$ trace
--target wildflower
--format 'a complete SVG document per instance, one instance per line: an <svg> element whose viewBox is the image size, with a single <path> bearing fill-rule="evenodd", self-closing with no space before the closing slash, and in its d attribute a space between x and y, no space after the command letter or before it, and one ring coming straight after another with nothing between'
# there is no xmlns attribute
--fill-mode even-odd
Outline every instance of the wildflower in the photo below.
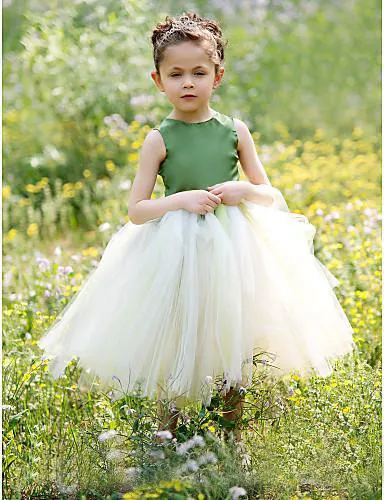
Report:
<svg viewBox="0 0 384 500"><path fill-rule="evenodd" d="M118 460L125 457L125 453L121 450L117 449L111 449L106 455L106 459L109 461L114 460Z"/></svg>
<svg viewBox="0 0 384 500"><path fill-rule="evenodd" d="M181 467L181 471L184 472L188 472L188 470L192 470L190 471L195 472L199 469L199 467L198 463L194 460L190 459Z"/></svg>
<svg viewBox="0 0 384 500"><path fill-rule="evenodd" d="M125 474L127 478L132 479L136 476L137 472L137 468L133 467L129 467L129 468L125 470Z"/></svg>
<svg viewBox="0 0 384 500"><path fill-rule="evenodd" d="M70 266L59 266L58 269L59 273L63 275L65 275L69 274L73 272L73 268Z"/></svg>
<svg viewBox="0 0 384 500"><path fill-rule="evenodd" d="M240 496L244 496L247 495L246 490L240 487L234 486L229 489L229 493L231 494L232 498L232 500L237 500Z"/></svg>
<svg viewBox="0 0 384 500"><path fill-rule="evenodd" d="M202 436L198 435L196 435L192 437L191 440L193 444L201 447L205 446L205 442Z"/></svg>
<svg viewBox="0 0 384 500"><path fill-rule="evenodd" d="M205 378L205 380L207 384L211 384L213 380L212 376L207 375Z"/></svg>
<svg viewBox="0 0 384 500"><path fill-rule="evenodd" d="M122 190L129 190L131 186L131 182L130 180L126 180L122 182L119 185L119 189Z"/></svg>
<svg viewBox="0 0 384 500"><path fill-rule="evenodd" d="M117 433L116 430L110 429L110 430L103 432L98 436L98 440L101 442L105 441L112 438L112 437L116 436Z"/></svg>
<svg viewBox="0 0 384 500"><path fill-rule="evenodd" d="M40 270L42 271L46 271L50 266L50 262L48 259L40 257L39 256L36 260L36 261L38 265Z"/></svg>
<svg viewBox="0 0 384 500"><path fill-rule="evenodd" d="M196 445L201 447L205 445L205 442L202 436L196 435L189 440L183 443L182 443L177 447L176 452L177 454L184 455L188 450Z"/></svg>
<svg viewBox="0 0 384 500"><path fill-rule="evenodd" d="M2 410L7 411L13 410L15 407L12 405L3 405L1 406Z"/></svg>
<svg viewBox="0 0 384 500"><path fill-rule="evenodd" d="M104 232L108 230L111 226L109 222L105 222L98 226L98 230L101 232Z"/></svg>
<svg viewBox="0 0 384 500"><path fill-rule="evenodd" d="M161 431L156 431L155 434L157 436L161 439L164 440L168 439L172 439L172 433L168 430L165 430Z"/></svg>
<svg viewBox="0 0 384 500"><path fill-rule="evenodd" d="M57 246L54 251L54 253L56 256L60 256L62 252L60 246Z"/></svg>
<svg viewBox="0 0 384 500"><path fill-rule="evenodd" d="M129 416L136 412L136 410L132 408L127 409L125 408L124 410L126 414L127 415Z"/></svg>
<svg viewBox="0 0 384 500"><path fill-rule="evenodd" d="M245 395L247 393L247 389L245 387L241 386L239 389L240 396L241 395Z"/></svg>
<svg viewBox="0 0 384 500"><path fill-rule="evenodd" d="M156 459L164 459L165 457L165 455L163 451L158 449L156 450L151 450L153 451L149 452L149 455Z"/></svg>
<svg viewBox="0 0 384 500"><path fill-rule="evenodd" d="M200 456L197 460L200 466L201 465L207 463L217 463L217 459L216 455L212 452L208 452Z"/></svg>
<svg viewBox="0 0 384 500"><path fill-rule="evenodd" d="M179 445L176 450L176 453L180 455L183 455L189 450L190 446L189 446L188 442L184 442Z"/></svg>
<svg viewBox="0 0 384 500"><path fill-rule="evenodd" d="M57 487L60 493L65 494L74 494L76 491L78 487L78 485L77 483L71 484L73 485L66 486L62 483L60 482L61 481L57 482Z"/></svg>

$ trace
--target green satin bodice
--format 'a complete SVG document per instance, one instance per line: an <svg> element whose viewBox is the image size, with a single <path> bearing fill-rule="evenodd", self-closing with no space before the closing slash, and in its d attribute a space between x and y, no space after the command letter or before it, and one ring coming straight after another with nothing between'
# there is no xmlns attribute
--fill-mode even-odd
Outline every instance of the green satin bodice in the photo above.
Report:
<svg viewBox="0 0 384 500"><path fill-rule="evenodd" d="M166 117L156 129L161 133L166 149L166 157L160 165L158 173L162 178L165 188L165 196L181 191L196 189L206 189L210 186L218 183L233 180L239 180L237 144L238 139L233 119L214 110L213 115L209 120L193 123Z"/></svg>

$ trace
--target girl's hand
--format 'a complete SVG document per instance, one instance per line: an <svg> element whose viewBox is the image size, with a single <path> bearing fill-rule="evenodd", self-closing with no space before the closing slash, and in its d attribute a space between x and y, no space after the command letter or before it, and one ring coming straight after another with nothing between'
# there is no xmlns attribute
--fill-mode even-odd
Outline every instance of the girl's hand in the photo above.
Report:
<svg viewBox="0 0 384 500"><path fill-rule="evenodd" d="M209 192L216 195L220 197L222 202L228 205L236 205L240 203L245 197L248 191L248 183L243 181L226 181L228 182L219 183L212 186L208 186Z"/></svg>
<svg viewBox="0 0 384 500"><path fill-rule="evenodd" d="M189 190L183 192L182 204L184 209L191 212L203 215L207 214L209 212L213 212L216 207L221 203L221 198L215 194L210 192L206 190L200 189L202 190Z"/></svg>

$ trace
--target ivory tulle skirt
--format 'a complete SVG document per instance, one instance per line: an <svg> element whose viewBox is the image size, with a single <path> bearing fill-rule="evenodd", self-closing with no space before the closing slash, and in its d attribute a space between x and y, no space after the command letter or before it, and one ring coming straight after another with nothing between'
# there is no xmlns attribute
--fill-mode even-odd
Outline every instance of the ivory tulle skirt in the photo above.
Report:
<svg viewBox="0 0 384 500"><path fill-rule="evenodd" d="M316 230L305 216L290 212L280 191L271 186L259 185L260 193L271 194L272 204L267 205L246 201L236 206L220 204L212 214L200 215L181 209L168 212L160 218L138 225L129 222L113 235L105 249L97 268L92 271L81 288L63 310L61 315L39 341L54 378L59 377L70 360L77 356L83 384L96 379L100 387L112 386L129 393L139 387L140 394L154 399L160 394L175 398L179 406L198 399L209 405L212 392L212 380L223 375L227 386L251 383L256 358L267 363L272 377L289 374L329 376L333 370L333 360L351 352L356 346L352 338L353 330L333 290L339 281L313 254L313 241Z"/></svg>

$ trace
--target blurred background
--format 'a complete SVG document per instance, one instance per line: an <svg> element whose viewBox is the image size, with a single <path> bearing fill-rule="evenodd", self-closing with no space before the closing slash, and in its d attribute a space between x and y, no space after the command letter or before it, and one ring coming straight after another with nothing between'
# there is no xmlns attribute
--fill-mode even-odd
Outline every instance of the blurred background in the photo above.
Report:
<svg viewBox="0 0 384 500"><path fill-rule="evenodd" d="M127 181L131 181L137 165L137 154L144 136L170 111L170 105L155 86L150 76L153 66L150 37L153 26L167 15L177 15L189 9L219 20L229 43L226 50L226 72L222 85L214 94L212 105L222 112L243 119L254 134L256 147L263 153L263 146L277 141L304 141L320 130L321 138L346 138L356 127L366 135L375 135L380 129L381 94L380 39L381 13L379 0L293 0L271 1L263 0L215 1L99 0L4 0L3 5L3 180L5 186L5 198L12 193L12 208L4 207L5 231L19 224L26 228L34 222L40 225L46 216L48 225L55 223L65 228L90 227L97 221L86 211L89 203L101 201L96 180L109 180L118 174ZM162 183L159 177L157 188L161 194ZM21 210L15 211L14 201Z"/></svg>

